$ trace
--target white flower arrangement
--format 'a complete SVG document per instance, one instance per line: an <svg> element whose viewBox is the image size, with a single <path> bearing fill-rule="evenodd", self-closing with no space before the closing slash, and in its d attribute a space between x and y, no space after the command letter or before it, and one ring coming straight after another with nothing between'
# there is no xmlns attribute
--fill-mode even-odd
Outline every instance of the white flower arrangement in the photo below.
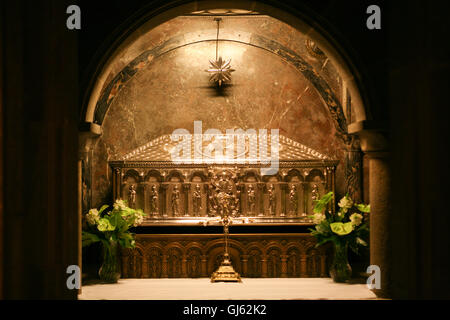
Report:
<svg viewBox="0 0 450 320"><path fill-rule="evenodd" d="M89 210L89 211L85 216L87 223L86 229L82 232L83 240L83 246L89 245L92 243L100 241L105 245L110 245L110 242L114 242L116 241L123 247L130 248L134 247L135 243L132 233L129 232L129 228L133 226L135 227L141 224L144 220L145 213L140 209L134 209L127 207L127 203L123 200L118 199L112 206L112 210L107 209L111 207L105 204L98 210L94 208Z"/></svg>

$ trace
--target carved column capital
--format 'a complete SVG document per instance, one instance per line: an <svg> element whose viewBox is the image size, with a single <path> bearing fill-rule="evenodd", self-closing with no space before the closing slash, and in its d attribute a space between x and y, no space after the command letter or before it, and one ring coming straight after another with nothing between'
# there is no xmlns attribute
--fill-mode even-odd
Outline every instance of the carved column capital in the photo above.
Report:
<svg viewBox="0 0 450 320"><path fill-rule="evenodd" d="M348 126L348 130L349 134L353 134L358 136L360 142L361 150L365 153L372 152L387 151L389 150L387 126L383 123L379 123L372 121L365 120L363 121L353 123Z"/></svg>

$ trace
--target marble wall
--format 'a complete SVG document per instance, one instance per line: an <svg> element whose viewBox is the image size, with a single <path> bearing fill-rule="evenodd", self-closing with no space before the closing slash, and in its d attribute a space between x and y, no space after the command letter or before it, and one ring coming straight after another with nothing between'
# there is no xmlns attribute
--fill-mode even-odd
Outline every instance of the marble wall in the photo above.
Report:
<svg viewBox="0 0 450 320"><path fill-rule="evenodd" d="M336 171L336 190L338 194L344 193L344 170L343 166L345 145L337 130L336 123L323 97L311 81L289 61L265 49L236 41L220 41L218 47L219 55L226 59L231 58L231 65L236 71L232 73L232 82L219 91L209 80L209 74L205 71L209 66L209 60L215 58L216 43L212 41L199 41L180 46L153 58L150 63L141 64L136 72L116 91L102 120L102 134L98 139L93 150L92 167L92 206L97 207L111 199L111 171L107 163L161 135L172 133L175 129L183 128L193 132L193 122L199 120L203 121L203 129L216 128L222 131L233 128L279 129L280 133L334 159L342 160ZM223 25L224 32L237 32L242 29L249 34L254 32L287 44L319 71L335 96L340 99L340 78L332 66L326 64L326 58L320 62L317 58L308 53L304 39L301 35L294 36L291 28L270 18L259 17L253 20L240 18L236 26L230 23ZM158 35L168 41L170 32L174 37L184 30L203 32L199 28L209 23L209 28L214 29L212 18L198 17L180 17L166 23L176 28L170 29L167 24L157 28ZM140 50L149 50L144 45ZM138 55L134 48L133 54Z"/></svg>

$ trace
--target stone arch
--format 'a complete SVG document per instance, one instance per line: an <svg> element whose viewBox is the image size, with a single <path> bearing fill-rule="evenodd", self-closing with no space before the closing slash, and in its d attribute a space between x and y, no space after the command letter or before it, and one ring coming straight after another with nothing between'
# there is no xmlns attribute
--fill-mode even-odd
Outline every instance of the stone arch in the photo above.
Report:
<svg viewBox="0 0 450 320"><path fill-rule="evenodd" d="M342 47L336 41L332 42L325 29L316 22L313 14L294 10L288 10L285 4L283 9L259 2L223 1L219 3L212 1L193 2L185 1L179 1L169 9L165 8L159 8L155 10L150 10L133 21L133 26L129 29L135 32L122 32L121 41L116 47L110 48L101 63L102 67L98 73L94 75L96 80L91 80L92 85L89 91L89 95L85 98L84 115L85 122L94 123L96 106L108 75L118 65L114 65L118 58L126 49L137 45L140 35L144 34L156 26L178 16L188 14L199 9L218 9L227 7L255 11L272 17L283 22L309 37L327 57L331 62L335 64L343 79L348 83L347 87L351 95L355 108L356 121L362 121L367 119L367 113L363 101L369 100L362 97L360 91L362 84L358 82L359 77L355 67L349 62L348 55ZM131 68L123 68L122 77L134 75L135 71ZM335 117L336 121L340 116L339 105L335 105L330 99L323 99L327 102L331 102L331 107L338 111ZM301 62L297 64L307 73L315 74ZM342 128L346 133L346 124L342 122ZM290 52L286 52L286 56L292 55ZM320 85L320 80L314 82ZM163 11L165 13L157 15Z"/></svg>

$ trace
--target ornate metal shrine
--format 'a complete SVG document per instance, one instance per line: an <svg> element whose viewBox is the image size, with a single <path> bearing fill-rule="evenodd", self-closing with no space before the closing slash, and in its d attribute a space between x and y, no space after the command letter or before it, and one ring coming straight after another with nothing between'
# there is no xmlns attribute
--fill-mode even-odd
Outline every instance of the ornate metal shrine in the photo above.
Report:
<svg viewBox="0 0 450 320"><path fill-rule="evenodd" d="M130 207L143 209L148 215L143 225L166 224L197 224L206 217L217 216L214 193L215 189L211 182L214 175L219 171L225 169L235 174L236 182L233 192L237 200L236 216L251 217L255 223L270 224L308 223L307 215L312 214L313 202L328 191L334 191L336 166L338 162L284 136L279 135L277 172L269 175L261 174L261 169L270 166L254 155L263 149L258 145L258 139L246 136L243 151L244 157L238 157L239 148L235 146L231 153L233 161L225 161L215 155L207 157L205 150L210 150L215 138L204 137L201 153L203 157L200 161L173 160L173 153L177 146L172 140L170 135L164 135L110 163L113 171L113 190L114 200L119 198L127 200ZM185 135L184 141L189 141L182 148L191 145L189 152L194 160L194 135ZM269 134L266 140L270 146L272 138Z"/></svg>
<svg viewBox="0 0 450 320"><path fill-rule="evenodd" d="M225 276L240 274L244 277L327 277L327 265L329 254L327 247L315 248L316 239L307 233L280 233L280 228L292 225L311 225L308 215L312 214L313 202L329 191L334 191L336 161L284 136L247 136L238 143L230 144L229 136L188 135L179 138L185 143L173 142L170 135L162 136L110 163L113 171L113 197L128 200L129 206L143 209L148 215L143 225L148 227L165 225L174 226L171 234L136 234L136 248L122 250L122 277L142 278L187 277L208 277L213 275L212 280L223 280ZM200 225L207 221L209 225L222 225L225 207L230 221L235 226L251 220L251 226L262 225L277 229L270 233L232 233L224 235L204 232L192 234L176 233L176 225ZM276 168L271 173L261 169ZM185 156L173 157L183 151ZM260 155L270 155L270 161Z"/></svg>

